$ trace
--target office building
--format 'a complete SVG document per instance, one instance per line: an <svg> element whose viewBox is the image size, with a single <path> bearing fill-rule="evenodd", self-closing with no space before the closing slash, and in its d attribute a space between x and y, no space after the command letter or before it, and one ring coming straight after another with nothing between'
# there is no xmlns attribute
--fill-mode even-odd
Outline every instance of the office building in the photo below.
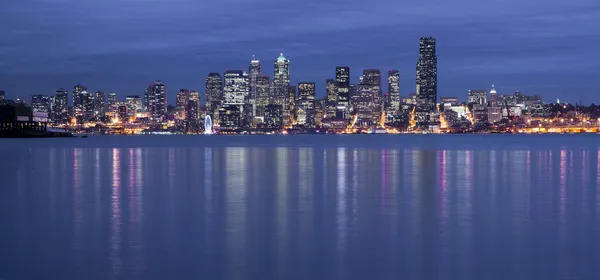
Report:
<svg viewBox="0 0 600 280"><path fill-rule="evenodd" d="M69 122L69 115L68 96L68 91L62 88L56 91L55 98L55 103L53 109L53 113L54 121L58 123L65 123Z"/></svg>
<svg viewBox="0 0 600 280"><path fill-rule="evenodd" d="M37 113L41 113L50 114L50 98L46 95L33 95L32 98L31 103L32 111Z"/></svg>
<svg viewBox="0 0 600 280"><path fill-rule="evenodd" d="M219 115L219 125L221 129L237 129L240 127L241 115L241 105L225 104L219 109L218 117Z"/></svg>
<svg viewBox="0 0 600 280"><path fill-rule="evenodd" d="M290 86L288 89L288 107L287 109L289 113L290 119L290 123L288 124L292 124L296 122L296 107L297 99L296 90L296 86Z"/></svg>
<svg viewBox="0 0 600 280"><path fill-rule="evenodd" d="M467 104L472 106L473 104L482 105L487 104L487 91L485 90L470 90L469 89L468 94Z"/></svg>
<svg viewBox="0 0 600 280"><path fill-rule="evenodd" d="M261 74L261 65L259 60L254 56L252 56L249 67L249 99L252 100L256 100L257 96L257 82L258 78Z"/></svg>
<svg viewBox="0 0 600 280"><path fill-rule="evenodd" d="M125 103L127 107L127 112L130 117L135 116L136 116L137 113L142 111L143 109L142 100L141 96L137 95L130 95L126 97Z"/></svg>
<svg viewBox="0 0 600 280"><path fill-rule="evenodd" d="M249 93L249 78L248 74L244 71L240 70L227 70L224 75L224 100L223 104L232 105L242 105L244 104Z"/></svg>
<svg viewBox="0 0 600 280"><path fill-rule="evenodd" d="M297 124L302 125L308 127L315 127L315 113L316 115L315 106L316 106L315 101L316 92L315 89L315 83L303 83L298 83L298 98L296 114L297 114Z"/></svg>
<svg viewBox="0 0 600 280"><path fill-rule="evenodd" d="M254 114L255 119L255 123L264 123L265 111L266 107L269 103L270 91L270 80L269 76L258 76L256 83L256 91L255 116Z"/></svg>
<svg viewBox="0 0 600 280"><path fill-rule="evenodd" d="M388 102L392 112L395 112L395 114L399 114L400 110L401 99L400 92L400 74L399 70L388 70Z"/></svg>
<svg viewBox="0 0 600 280"><path fill-rule="evenodd" d="M349 109L350 101L351 97L352 97L351 93L350 80L350 67L336 67L336 75L335 79L338 99L338 105L343 106Z"/></svg>
<svg viewBox="0 0 600 280"><path fill-rule="evenodd" d="M437 67L436 44L436 39L432 37L425 37L420 39L420 47L419 58L416 67L416 92L417 102L420 102L423 106L431 111L435 110L435 105L437 101Z"/></svg>
<svg viewBox="0 0 600 280"><path fill-rule="evenodd" d="M290 81L290 61L281 53L274 63L273 88L273 98L272 103L275 104L282 105L283 109L284 119L284 125L286 125L290 122L289 101L288 101Z"/></svg>
<svg viewBox="0 0 600 280"><path fill-rule="evenodd" d="M265 127L276 129L281 128L283 125L283 112L282 105L272 104L268 104L265 108L265 122L264 120Z"/></svg>
<svg viewBox="0 0 600 280"><path fill-rule="evenodd" d="M85 107L84 103L85 99L84 95L87 95L87 88L84 86L80 84L74 86L73 91L73 107L74 117L78 119L78 121L82 120L84 115Z"/></svg>
<svg viewBox="0 0 600 280"><path fill-rule="evenodd" d="M332 79L328 79L327 81L326 79L326 100L325 117L330 118L335 117L336 113L336 109L338 106L338 93L336 80Z"/></svg>
<svg viewBox="0 0 600 280"><path fill-rule="evenodd" d="M97 91L94 96L94 116L95 120L101 120L105 117L106 109L106 97L105 93L101 91ZM141 98L140 101L141 103Z"/></svg>
<svg viewBox="0 0 600 280"><path fill-rule="evenodd" d="M176 110L177 114L176 114L178 119L186 119L187 102L189 97L189 90L185 89L182 89L177 93L176 98Z"/></svg>
<svg viewBox="0 0 600 280"><path fill-rule="evenodd" d="M150 119L157 121L161 120L166 117L167 113L167 91L165 83L159 80L157 80L148 86L145 91L145 106L150 114Z"/></svg>
<svg viewBox="0 0 600 280"><path fill-rule="evenodd" d="M112 92L108 94L107 100L107 104L108 112L110 112L114 114L115 117L118 111L118 106L116 106L117 100L116 93Z"/></svg>
<svg viewBox="0 0 600 280"><path fill-rule="evenodd" d="M215 116L218 112L219 109L222 104L223 98L223 81L221 75L218 73L211 73L206 77L205 89L205 93L206 109L208 114L211 115L212 119L215 120Z"/></svg>

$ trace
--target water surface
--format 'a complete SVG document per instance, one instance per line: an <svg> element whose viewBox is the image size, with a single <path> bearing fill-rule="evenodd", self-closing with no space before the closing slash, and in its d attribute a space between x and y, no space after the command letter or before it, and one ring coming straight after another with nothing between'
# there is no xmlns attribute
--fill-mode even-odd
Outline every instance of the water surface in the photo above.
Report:
<svg viewBox="0 0 600 280"><path fill-rule="evenodd" d="M98 136L85 139L0 139L0 279L405 279L600 279L600 136L592 135L370 135L341 136L303 135L293 136Z"/></svg>

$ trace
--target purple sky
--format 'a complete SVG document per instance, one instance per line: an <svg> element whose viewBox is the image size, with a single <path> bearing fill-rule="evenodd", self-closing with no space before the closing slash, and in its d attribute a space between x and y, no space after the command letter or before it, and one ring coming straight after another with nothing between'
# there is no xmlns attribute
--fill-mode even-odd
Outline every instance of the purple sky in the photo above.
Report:
<svg viewBox="0 0 600 280"><path fill-rule="evenodd" d="M28 99L31 94L52 94L60 86L71 90L77 82L86 85L90 90L115 91L120 96L140 94L152 80L161 79L167 84L170 103L180 87L204 91L204 79L209 72L247 68L251 55L255 54L262 62L264 72L272 75L274 61L282 50L291 62L292 83L312 81L317 83L318 95L324 95L326 79L335 77L335 66L351 66L352 83L356 83L360 73L364 68L401 69L401 95L414 92L415 76L419 36L434 36L438 38L439 96L457 96L464 100L468 89L490 88L493 83L501 94L519 89L526 94L540 94L547 102L557 99L600 103L600 27L600 1L592 0L454 0L407 1L389 0L366 1L348 0L220 0L216 1L196 0L1 0L0 8L0 88L5 90L9 98L20 96Z"/></svg>

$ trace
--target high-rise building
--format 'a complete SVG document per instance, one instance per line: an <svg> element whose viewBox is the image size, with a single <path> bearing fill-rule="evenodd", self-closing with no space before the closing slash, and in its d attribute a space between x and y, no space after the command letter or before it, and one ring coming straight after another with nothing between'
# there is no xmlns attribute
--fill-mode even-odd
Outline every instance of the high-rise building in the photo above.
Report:
<svg viewBox="0 0 600 280"><path fill-rule="evenodd" d="M35 112L50 114L50 98L46 95L34 95L33 94L31 103L32 111Z"/></svg>
<svg viewBox="0 0 600 280"><path fill-rule="evenodd" d="M85 110L84 99L87 99L82 96L87 94L87 88L80 84L78 84L74 86L73 93L73 109L74 117L79 119L83 119L84 112Z"/></svg>
<svg viewBox="0 0 600 280"><path fill-rule="evenodd" d="M219 124L220 128L225 129L237 129L240 127L241 115L241 107L243 106L238 105L234 105L224 104L219 110L218 117L219 115Z"/></svg>
<svg viewBox="0 0 600 280"><path fill-rule="evenodd" d="M419 58L416 67L416 90L417 100L422 106L430 111L434 111L437 100L437 67L436 44L436 39L433 37L424 37L420 39L420 49Z"/></svg>
<svg viewBox="0 0 600 280"><path fill-rule="evenodd" d="M89 92L85 91L80 94L84 109L84 121L90 121L94 119L95 115L94 108L95 110L94 101L94 95Z"/></svg>
<svg viewBox="0 0 600 280"><path fill-rule="evenodd" d="M253 55L249 65L249 93L246 104L248 106L243 110L245 119L244 123L246 127L255 125L254 119L257 114L256 110L257 108L257 82L258 78L261 74L261 65L259 60Z"/></svg>
<svg viewBox="0 0 600 280"><path fill-rule="evenodd" d="M151 119L156 120L160 120L166 116L167 112L167 100L166 85L161 81L157 80L147 87L145 91L145 105L147 109L150 114Z"/></svg>
<svg viewBox="0 0 600 280"><path fill-rule="evenodd" d="M497 100L498 102L497 93L495 89L494 85L492 85L492 89L490 91L490 106L493 107L498 106Z"/></svg>
<svg viewBox="0 0 600 280"><path fill-rule="evenodd" d="M288 124L290 120L290 114L288 106L288 100L290 81L290 61L281 53L274 63L273 90L273 103L278 104L283 106L284 121L284 125Z"/></svg>
<svg viewBox="0 0 600 280"><path fill-rule="evenodd" d="M219 107L222 105L223 97L223 81L219 73L211 73L206 77L205 92L205 97L207 112L211 115L213 120L216 120L215 115L218 114Z"/></svg>
<svg viewBox="0 0 600 280"><path fill-rule="evenodd" d="M55 98L55 102L53 110L54 114L53 112L54 121L60 123L65 123L69 122L69 115L68 96L68 91L62 88L56 91Z"/></svg>
<svg viewBox="0 0 600 280"><path fill-rule="evenodd" d="M296 86L290 86L288 89L288 103L289 105L287 109L288 109L290 116L290 124L296 122L296 105L297 103Z"/></svg>
<svg viewBox="0 0 600 280"><path fill-rule="evenodd" d="M350 83L350 67L336 67L336 76L335 80L337 84L338 105L342 106L349 107L351 98Z"/></svg>
<svg viewBox="0 0 600 280"><path fill-rule="evenodd" d="M400 96L400 72L397 70L388 70L388 85L389 103L391 110L397 114L400 112L401 97Z"/></svg>
<svg viewBox="0 0 600 280"><path fill-rule="evenodd" d="M243 105L248 97L249 91L249 78L248 74L244 71L240 70L227 70L224 75L224 104L233 105Z"/></svg>
<svg viewBox="0 0 600 280"><path fill-rule="evenodd" d="M177 93L176 98L176 105L177 117L180 119L186 119L187 104L189 97L189 90L185 89L182 89Z"/></svg>
<svg viewBox="0 0 600 280"><path fill-rule="evenodd" d="M357 94L353 101L353 105L358 115L358 124L361 126L370 126L374 123L378 123L381 118L382 111L381 80L381 71L378 69L365 69L361 77L357 89Z"/></svg>
<svg viewBox="0 0 600 280"><path fill-rule="evenodd" d="M104 92L100 91L99 91L95 93L94 100L94 116L96 120L100 120L104 118L105 117L106 109L106 96Z"/></svg>
<svg viewBox="0 0 600 280"><path fill-rule="evenodd" d="M256 100L257 92L257 80L258 78L261 74L261 65L259 60L254 57L253 55L249 66L249 98L252 100Z"/></svg>
<svg viewBox="0 0 600 280"><path fill-rule="evenodd" d="M115 117L118 111L118 106L116 105L117 101L116 93L112 92L108 94L107 101L108 112L114 113L113 114Z"/></svg>
<svg viewBox="0 0 600 280"><path fill-rule="evenodd" d="M141 96L137 95L130 95L126 97L125 104L127 107L127 113L129 117L134 116L143 109L142 100Z"/></svg>
<svg viewBox="0 0 600 280"><path fill-rule="evenodd" d="M468 97L467 102L470 106L475 104L480 105L486 105L487 103L487 91L485 90L469 90L468 93Z"/></svg>
<svg viewBox="0 0 600 280"><path fill-rule="evenodd" d="M196 91L190 91L189 94L186 106L185 115L186 122L187 126L187 131L200 131L200 93Z"/></svg>
<svg viewBox="0 0 600 280"><path fill-rule="evenodd" d="M315 98L316 94L315 87L315 83L308 83L298 83L298 92L297 115L297 124L306 126L307 127L315 127Z"/></svg>
<svg viewBox="0 0 600 280"><path fill-rule="evenodd" d="M269 103L270 91L270 80L269 76L258 76L256 83L256 92L255 123L264 123L265 111L266 107Z"/></svg>
<svg viewBox="0 0 600 280"><path fill-rule="evenodd" d="M277 129L283 126L283 114L282 107L281 105L273 104L268 104L265 109L265 120L264 122L266 127Z"/></svg>
<svg viewBox="0 0 600 280"><path fill-rule="evenodd" d="M335 80L333 79L329 79L327 80L326 81L326 94L325 117L330 118L332 118L336 116L336 109L338 106L338 93L337 84Z"/></svg>

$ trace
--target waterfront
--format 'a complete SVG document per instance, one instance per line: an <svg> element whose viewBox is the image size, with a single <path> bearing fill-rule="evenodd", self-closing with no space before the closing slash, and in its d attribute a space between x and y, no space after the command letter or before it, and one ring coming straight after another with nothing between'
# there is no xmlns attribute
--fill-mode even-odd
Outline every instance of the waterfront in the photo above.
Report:
<svg viewBox="0 0 600 280"><path fill-rule="evenodd" d="M0 139L1 212L0 251L0 279L447 279L599 279L600 237L600 135L583 134L579 135L328 135L248 136L91 136L86 139Z"/></svg>

